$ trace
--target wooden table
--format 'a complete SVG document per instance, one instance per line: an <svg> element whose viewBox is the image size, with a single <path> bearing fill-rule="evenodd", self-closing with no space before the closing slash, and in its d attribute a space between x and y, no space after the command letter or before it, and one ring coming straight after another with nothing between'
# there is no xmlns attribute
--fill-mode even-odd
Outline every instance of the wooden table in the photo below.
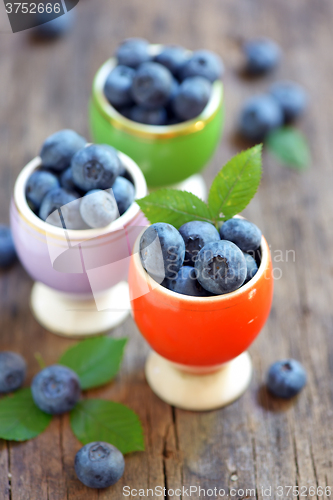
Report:
<svg viewBox="0 0 333 500"><path fill-rule="evenodd" d="M146 452L127 456L124 478L112 489L98 492L86 489L75 477L73 459L80 445L71 433L67 416L55 419L44 434L26 444L0 442L0 500L68 500L121 499L124 484L137 489L159 486L173 488L190 487L245 490L234 494L233 498L287 498L286 489L281 497L277 486L299 486L307 499L306 487L333 486L332 458L333 440L333 351L332 328L333 268L331 254L333 243L333 159L332 84L333 67L332 48L332 24L333 6L331 0L223 0L113 0L81 1L77 8L78 22L69 36L54 43L33 43L27 33L0 35L0 130L1 152L0 205L1 221L7 223L9 202L15 179L21 168L35 155L46 136L59 129L70 127L89 137L87 121L87 103L94 73L113 52L119 40L131 36L143 36L154 42L179 43L193 49L205 47L221 53L227 68L225 79L227 111L226 132L218 151L205 174L208 183L229 157L242 147L234 133L237 114L243 98L264 89L276 78L293 78L307 88L311 96L311 107L300 126L311 140L313 164L309 171L302 173L284 168L270 157L264 155L264 176L259 192L245 214L261 227L272 248L277 278L273 309L267 325L251 349L255 371L251 387L241 399L225 409L198 414L174 409L160 401L147 386L143 372L147 347L131 319L113 333L117 336L128 336L130 340L122 370L114 383L90 394L126 403L140 414L145 430ZM28 383L39 368L33 354L39 351L48 363L55 362L61 353L74 342L52 335L38 325L28 309L32 281L19 265L0 275L1 299L0 348L16 350L25 356L29 364ZM245 81L240 75L241 60L239 38L266 34L278 41L284 50L283 62L275 75L256 81ZM289 356L299 359L308 370L308 386L296 400L283 403L269 396L264 385L266 372L271 362ZM262 488L272 488L271 496L263 494Z"/></svg>

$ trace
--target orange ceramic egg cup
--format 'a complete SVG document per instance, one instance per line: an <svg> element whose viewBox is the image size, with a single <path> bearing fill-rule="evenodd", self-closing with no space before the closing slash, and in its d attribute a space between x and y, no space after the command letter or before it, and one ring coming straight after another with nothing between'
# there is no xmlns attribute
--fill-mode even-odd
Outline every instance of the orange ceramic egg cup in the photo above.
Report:
<svg viewBox="0 0 333 500"><path fill-rule="evenodd" d="M250 357L246 351L260 332L269 316L273 294L273 281L271 255L266 240L262 236L261 249L262 257L258 272L247 284L232 293L211 297L195 297L179 294L166 289L150 278L142 266L138 252L139 238L131 258L129 280L132 312L138 328L153 350L146 363L146 377L151 388L161 399L174 406L190 410L209 410L227 405L239 397L249 385L252 373L252 365Z"/></svg>

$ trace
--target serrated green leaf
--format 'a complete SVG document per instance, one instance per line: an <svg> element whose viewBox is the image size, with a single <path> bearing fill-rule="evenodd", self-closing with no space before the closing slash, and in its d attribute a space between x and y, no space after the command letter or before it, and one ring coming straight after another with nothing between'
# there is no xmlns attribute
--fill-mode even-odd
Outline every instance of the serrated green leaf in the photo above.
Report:
<svg viewBox="0 0 333 500"><path fill-rule="evenodd" d="M288 166L299 169L303 169L308 167L311 161L311 153L306 138L300 131L293 127L284 127L271 132L268 136L266 143L268 148L280 161Z"/></svg>
<svg viewBox="0 0 333 500"><path fill-rule="evenodd" d="M115 446L124 454L135 451L140 451L144 450L143 430L138 417L135 412L122 404L103 400L90 399L78 403L70 415L71 427L75 435L81 443L86 444L96 441L102 441L107 442Z"/></svg>
<svg viewBox="0 0 333 500"><path fill-rule="evenodd" d="M258 145L233 157L221 170L214 179L209 193L208 204L212 215L215 222L221 220L226 220L243 211L255 194L260 184L262 169L261 153L262 149L262 145Z"/></svg>
<svg viewBox="0 0 333 500"><path fill-rule="evenodd" d="M210 211L206 203L193 194L185 191L181 191L173 189L164 188L157 191L153 192L144 198L137 200L137 202L144 214L151 223L163 222L168 223L178 228L185 223L194 220L206 221L211 222L211 216Z"/></svg>
<svg viewBox="0 0 333 500"><path fill-rule="evenodd" d="M118 339L103 336L85 340L68 349L59 360L59 364L67 366L77 373L80 379L81 388L85 390L103 385L110 381L116 375L119 370L127 340L126 338Z"/></svg>
<svg viewBox="0 0 333 500"><path fill-rule="evenodd" d="M18 391L12 395L7 396L0 400L0 438L8 440L21 441L25 441L34 438L43 432L47 427L52 419L52 416L41 411L35 404L33 400L30 388L26 388Z"/></svg>

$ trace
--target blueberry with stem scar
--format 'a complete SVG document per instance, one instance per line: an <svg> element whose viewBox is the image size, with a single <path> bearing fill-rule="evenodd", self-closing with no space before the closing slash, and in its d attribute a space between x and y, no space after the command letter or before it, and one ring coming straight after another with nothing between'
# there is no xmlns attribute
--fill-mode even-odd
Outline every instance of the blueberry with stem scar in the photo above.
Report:
<svg viewBox="0 0 333 500"><path fill-rule="evenodd" d="M197 278L200 284L208 291L214 294L218 295L232 292L239 288L244 282L246 278L247 271L245 259L241 250L233 243L229 241L222 240L222 241L210 243L204 246L202 250L199 252L198 257L195 263L195 268L197 271Z"/></svg>
<svg viewBox="0 0 333 500"><path fill-rule="evenodd" d="M124 473L125 463L123 455L117 448L110 444L105 442L92 442L80 449L76 455L74 465L76 474L79 480L87 487L99 489L106 488L118 482Z"/></svg>

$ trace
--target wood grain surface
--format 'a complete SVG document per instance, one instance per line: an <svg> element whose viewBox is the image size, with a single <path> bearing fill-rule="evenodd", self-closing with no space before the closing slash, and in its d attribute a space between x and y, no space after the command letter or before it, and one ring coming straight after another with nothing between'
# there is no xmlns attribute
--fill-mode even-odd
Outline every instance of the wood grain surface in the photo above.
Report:
<svg viewBox="0 0 333 500"><path fill-rule="evenodd" d="M20 444L0 442L0 500L105 500L123 498L122 488L126 485L136 489L160 486L171 489L184 487L183 498L191 485L207 489L244 489L231 498L293 498L292 493L279 495L278 486L299 486L303 498L313 498L305 488L333 486L332 454L333 446L333 342L332 331L333 267L331 253L333 245L333 120L332 79L333 75L332 32L333 5L330 0L124 0L81 0L76 10L78 19L74 30L64 39L48 43L33 41L27 32L0 35L0 139L1 149L0 206L1 222L8 223L9 202L15 179L22 167L37 154L46 136L61 128L73 128L88 137L87 107L92 79L97 69L113 52L120 40L130 36L143 36L153 42L178 43L192 49L207 48L218 52L225 61L226 130L218 151L205 173L208 183L228 158L244 146L235 133L237 114L244 98L256 92L264 91L273 80L283 78L295 79L306 87L311 95L311 107L299 126L310 139L313 158L312 168L302 173L284 168L269 156L264 155L264 178L258 194L244 214L261 227L272 249L277 275L274 303L269 321L250 350L254 364L254 377L250 388L241 399L225 409L200 414L173 409L159 400L146 385L143 368L148 348L130 318L113 335L128 336L130 340L121 372L113 384L89 394L124 402L138 412L145 428L146 451L127 456L125 476L114 488L99 492L87 489L76 479L73 466L74 456L80 445L71 433L67 416L55 419L45 433L30 442ZM47 363L55 362L61 353L75 342L52 335L37 324L28 307L32 280L19 265L0 276L0 348L14 350L24 355L29 364L28 383L39 368L33 353L40 352ZM246 80L241 75L242 59L239 44L242 38L267 35L279 42L284 51L283 63L275 74L259 80ZM299 397L290 402L275 401L267 392L264 385L266 370L274 360L290 356L300 360L308 371L308 385ZM200 498L216 498L212 495L201 493ZM330 498L319 493L315 498ZM199 498L198 491L191 498Z"/></svg>

